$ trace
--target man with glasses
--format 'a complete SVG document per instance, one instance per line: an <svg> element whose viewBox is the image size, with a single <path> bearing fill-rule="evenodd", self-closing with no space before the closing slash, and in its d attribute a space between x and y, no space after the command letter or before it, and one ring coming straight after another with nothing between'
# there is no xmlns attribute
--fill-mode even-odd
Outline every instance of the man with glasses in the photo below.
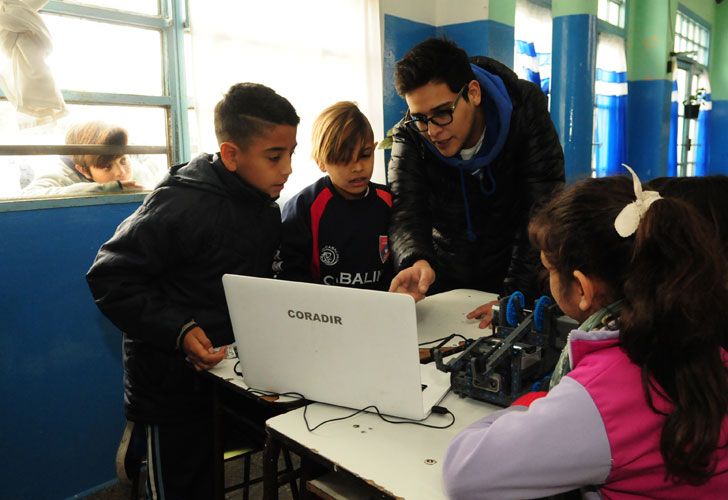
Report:
<svg viewBox="0 0 728 500"><path fill-rule="evenodd" d="M411 294L417 301L427 294L459 288L469 288L504 294L519 290L532 299L540 292L537 284L538 254L530 248L526 230L531 209L548 198L554 189L564 183L563 153L547 108L547 99L538 86L521 79L506 66L491 58L477 57L470 60L465 52L450 41L434 38L413 47L395 67L395 86L408 105L408 114L394 127L392 152L388 173L393 196L393 210L390 229L390 246L398 272L389 290ZM480 318L482 328L490 322L490 303L470 313L469 318Z"/></svg>

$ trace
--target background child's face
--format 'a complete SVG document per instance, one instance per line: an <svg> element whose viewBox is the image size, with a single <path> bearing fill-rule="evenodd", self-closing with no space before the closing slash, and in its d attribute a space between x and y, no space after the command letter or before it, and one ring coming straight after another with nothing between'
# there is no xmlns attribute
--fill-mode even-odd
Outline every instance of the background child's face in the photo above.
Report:
<svg viewBox="0 0 728 500"><path fill-rule="evenodd" d="M274 199L278 198L288 178L292 172L291 159L297 144L296 139L297 127L288 125L276 125L257 137L252 138L246 148L242 149L231 143L226 143L234 149L226 162L226 167L254 187Z"/></svg>
<svg viewBox="0 0 728 500"><path fill-rule="evenodd" d="M355 199L360 198L366 195L368 184L372 175L374 162L374 151L376 143L368 141L361 145L359 149L355 151L353 160L348 163L342 164L336 164L322 163L320 167L322 171L327 172L336 190L346 199Z"/></svg>
<svg viewBox="0 0 728 500"><path fill-rule="evenodd" d="M88 170L88 175L84 172L79 170L85 177L94 182L99 183L104 183L116 181L126 181L131 180L132 174L131 164L128 157L125 155L115 159L106 166L101 166L91 165Z"/></svg>

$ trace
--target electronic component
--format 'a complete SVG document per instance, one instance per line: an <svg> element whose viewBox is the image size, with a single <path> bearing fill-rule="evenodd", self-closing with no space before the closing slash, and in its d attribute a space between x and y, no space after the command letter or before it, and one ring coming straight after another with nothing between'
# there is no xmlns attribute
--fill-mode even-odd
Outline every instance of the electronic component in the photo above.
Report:
<svg viewBox="0 0 728 500"><path fill-rule="evenodd" d="M466 396L502 406L508 406L521 395L532 390L542 390L547 377L553 370L570 331L579 327L576 321L564 315L550 299L543 297L538 300L533 311L524 309L524 297L518 292L500 299L496 312L494 306L493 335L468 340L462 353L447 363L443 362L444 352L440 349L432 349L438 370L451 373L452 391L461 396Z"/></svg>

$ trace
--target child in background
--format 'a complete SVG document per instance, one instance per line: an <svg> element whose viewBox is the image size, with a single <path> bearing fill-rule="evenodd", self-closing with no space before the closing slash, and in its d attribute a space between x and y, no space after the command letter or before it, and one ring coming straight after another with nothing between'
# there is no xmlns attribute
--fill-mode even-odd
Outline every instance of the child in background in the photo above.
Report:
<svg viewBox="0 0 728 500"><path fill-rule="evenodd" d="M22 197L33 197L51 195L87 195L142 190L143 186L134 179L131 163L127 155L74 154L60 157L58 168L38 177L22 190ZM74 125L68 129L65 140L66 145L91 145L126 146L128 141L127 131L123 128L98 121L93 121Z"/></svg>
<svg viewBox="0 0 728 500"><path fill-rule="evenodd" d="M313 127L313 157L320 169L328 174L300 192L287 202L283 210L283 234L279 278L289 280L381 290L388 289L392 276L392 272L388 241L388 230L391 207L391 194L385 186L369 182L373 171L375 143L372 129L367 119L353 102L337 102L323 111L315 121Z"/></svg>
<svg viewBox="0 0 728 500"><path fill-rule="evenodd" d="M113 237L103 245L86 277L98 307L124 334L124 360L125 414L131 425L146 432L148 476L146 497L210 499L213 493L212 393L197 372L210 369L225 357L226 349L215 349L234 342L221 276L226 273L272 278L272 260L280 244L281 220L277 199L290 173L299 117L289 102L269 88L259 84L245 83L232 86L215 108L215 131L220 147L219 154L202 154L185 165L178 165L133 214L121 223Z"/></svg>
<svg viewBox="0 0 728 500"><path fill-rule="evenodd" d="M705 221L686 202L642 190L635 175L633 183L624 177L588 179L569 186L533 217L528 230L549 274L551 292L564 313L580 321L606 313L613 316L603 327L575 330L568 336L572 370L544 397L528 406L515 406L494 413L465 429L450 444L444 462L444 483L450 498L535 498L582 488L582 494L596 498L722 498L728 490L728 338L728 268L719 243Z"/></svg>

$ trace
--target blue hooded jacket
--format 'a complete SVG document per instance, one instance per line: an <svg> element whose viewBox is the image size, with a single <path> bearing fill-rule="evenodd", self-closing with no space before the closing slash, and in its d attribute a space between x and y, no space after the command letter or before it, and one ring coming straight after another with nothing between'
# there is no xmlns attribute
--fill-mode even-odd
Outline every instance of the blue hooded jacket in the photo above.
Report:
<svg viewBox="0 0 728 500"><path fill-rule="evenodd" d="M495 181L490 170L490 164L500 153L508 137L513 106L505 86L501 78L474 64L470 65L481 88L482 98L481 105L484 109L486 130L483 142L478 152L469 160L465 160L458 154L452 157L444 157L429 140L424 141L428 148L445 164L458 170L460 174L462 194L464 198L468 240L473 241L477 238L472 228L469 206L465 186L464 173L480 175L480 189L484 196L490 196L496 189ZM483 185L483 176L488 176L488 188Z"/></svg>

